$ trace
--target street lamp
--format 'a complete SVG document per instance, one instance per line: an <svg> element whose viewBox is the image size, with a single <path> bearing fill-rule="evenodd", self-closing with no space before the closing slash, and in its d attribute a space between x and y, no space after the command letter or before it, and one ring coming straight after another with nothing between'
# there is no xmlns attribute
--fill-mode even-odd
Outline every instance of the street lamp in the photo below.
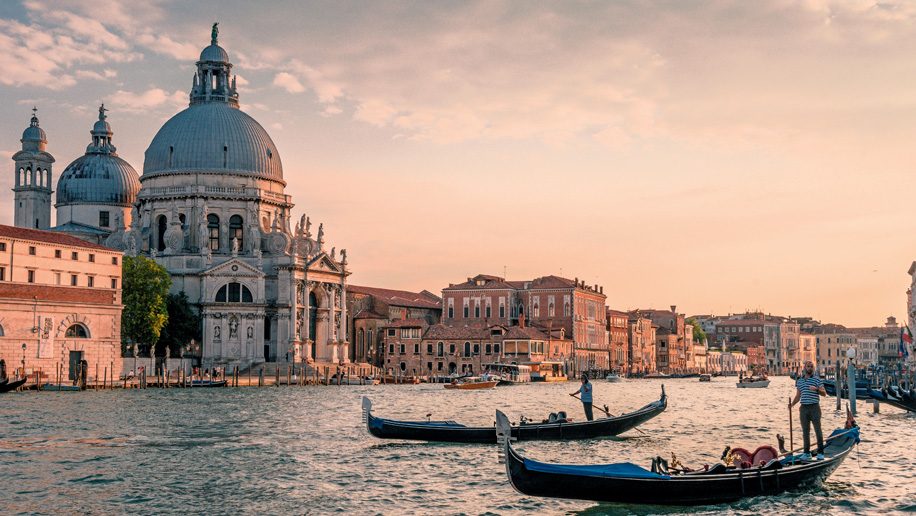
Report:
<svg viewBox="0 0 916 516"><path fill-rule="evenodd" d="M27 345L23 342L21 346L22 352L23 350L22 365L22 376L25 377L26 372L25 368L26 352Z"/></svg>

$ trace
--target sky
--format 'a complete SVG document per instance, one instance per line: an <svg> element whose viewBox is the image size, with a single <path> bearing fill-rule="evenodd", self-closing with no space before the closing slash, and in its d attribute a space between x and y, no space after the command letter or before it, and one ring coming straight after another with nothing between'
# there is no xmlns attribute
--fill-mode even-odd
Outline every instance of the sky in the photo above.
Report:
<svg viewBox="0 0 916 516"><path fill-rule="evenodd" d="M610 308L625 309L677 307L679 312L724 314L754 310L856 326L880 325L890 315L906 319L907 270L914 259L913 195L916 115L916 3L887 1L628 2L287 1L105 2L27 0L0 2L0 206L0 223L12 223L13 155L35 105L55 159L54 178L84 152L99 104L105 102L119 154L142 173L144 151L162 123L187 105L195 63L215 21L238 78L241 106L267 129L279 149L295 213L324 223L328 245L347 249L353 284L435 292L482 272L519 279L555 274L603 286Z"/></svg>

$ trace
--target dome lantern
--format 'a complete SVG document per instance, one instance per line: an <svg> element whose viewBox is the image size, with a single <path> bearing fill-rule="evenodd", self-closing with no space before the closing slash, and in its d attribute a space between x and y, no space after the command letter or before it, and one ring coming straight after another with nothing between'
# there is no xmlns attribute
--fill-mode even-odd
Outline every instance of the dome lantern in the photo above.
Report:
<svg viewBox="0 0 916 516"><path fill-rule="evenodd" d="M214 23L211 32L211 44L202 50L197 66L190 96L190 104L214 102L226 103L233 107L238 107L238 97L234 78L230 80L232 65L229 61L228 53L218 44L218 23Z"/></svg>

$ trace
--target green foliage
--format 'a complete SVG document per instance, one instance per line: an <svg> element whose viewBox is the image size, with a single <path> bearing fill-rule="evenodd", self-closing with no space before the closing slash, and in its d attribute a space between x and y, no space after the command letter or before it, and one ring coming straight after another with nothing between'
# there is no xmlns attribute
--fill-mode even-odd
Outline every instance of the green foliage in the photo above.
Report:
<svg viewBox="0 0 916 516"><path fill-rule="evenodd" d="M168 319L166 301L171 284L171 279L167 271L153 260L140 256L134 257L124 256L122 264L122 300L124 307L122 314L122 347L136 342L144 350L153 349L159 339L161 331Z"/></svg>
<svg viewBox="0 0 916 516"><path fill-rule="evenodd" d="M694 319L689 319L687 322L693 326L693 339L694 343L700 343L704 342L707 338L706 334L699 323Z"/></svg>
<svg viewBox="0 0 916 516"><path fill-rule="evenodd" d="M182 292L168 295L167 302L168 321L162 332L159 340L160 346L163 350L167 347L170 351L170 356L175 358L180 356L180 348L187 345L192 339L200 341L201 337L201 318L190 302L186 294Z"/></svg>

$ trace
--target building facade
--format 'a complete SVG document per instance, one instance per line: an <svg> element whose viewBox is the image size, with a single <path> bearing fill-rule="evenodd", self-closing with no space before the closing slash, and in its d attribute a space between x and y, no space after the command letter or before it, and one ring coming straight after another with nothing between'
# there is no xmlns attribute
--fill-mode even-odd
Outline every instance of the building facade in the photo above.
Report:
<svg viewBox="0 0 916 516"><path fill-rule="evenodd" d="M628 369L628 374L639 376L657 372L656 333L658 328L649 318L644 316L638 311L630 311L628 315L629 362Z"/></svg>
<svg viewBox="0 0 916 516"><path fill-rule="evenodd" d="M40 369L46 381L54 382L59 369L63 382L75 380L82 366L89 380L117 377L121 374L121 253L65 234L8 226L0 226L0 345L0 359L9 375L14 369L24 367L26 373L33 374Z"/></svg>
<svg viewBox="0 0 916 516"><path fill-rule="evenodd" d="M406 291L363 286L349 285L347 292L347 312L351 318L349 322L352 339L351 360L381 366L385 363L382 342L385 328L394 322L404 320L414 320L423 323L423 328L440 322L442 311L442 303L439 297L425 290L418 293Z"/></svg>
<svg viewBox="0 0 916 516"><path fill-rule="evenodd" d="M587 285L582 281L554 276L543 276L533 280L509 281L502 277L480 274L460 284L451 284L442 290L443 310L443 321L446 325L455 326L478 324L501 324L507 327L517 325L520 319L524 318L528 326L535 328L561 340L569 337L575 345L575 357L574 369L578 371L610 369L606 324L605 296L602 287Z"/></svg>
<svg viewBox="0 0 916 516"><path fill-rule="evenodd" d="M630 359L629 354L630 350L629 339L629 317L627 312L614 310L608 308L606 316L607 328L607 339L609 347L610 361L610 365L611 369L619 373L627 373L629 370Z"/></svg>

